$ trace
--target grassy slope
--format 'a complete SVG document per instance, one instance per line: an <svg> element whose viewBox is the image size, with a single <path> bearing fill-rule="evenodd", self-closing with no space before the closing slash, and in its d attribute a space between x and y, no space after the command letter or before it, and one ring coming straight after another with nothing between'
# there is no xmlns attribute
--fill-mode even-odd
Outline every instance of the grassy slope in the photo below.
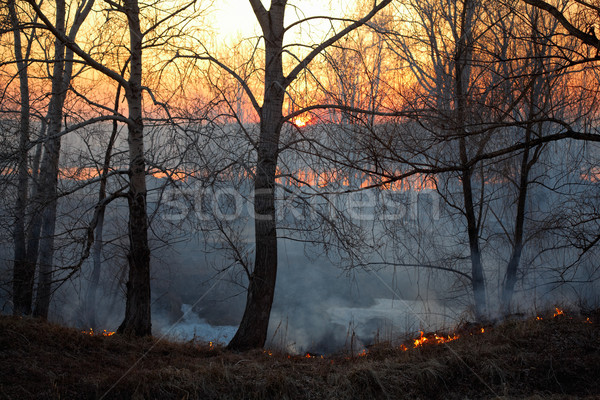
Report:
<svg viewBox="0 0 600 400"><path fill-rule="evenodd" d="M426 345L421 348L402 351L383 344L371 348L368 356L348 358L341 355L314 359L277 354L269 355L261 351L238 354L230 353L218 348L145 339L129 339L115 335L110 337L92 337L75 330L33 320L0 316L0 398L23 399L44 398L77 399L112 398L201 399L257 399L286 398L290 399L457 398L600 398L600 311L590 317L592 324L584 322L585 318L564 316L553 318L551 314L541 321L533 319L508 322L489 328L481 335L479 328L463 329L459 340L440 345Z"/></svg>

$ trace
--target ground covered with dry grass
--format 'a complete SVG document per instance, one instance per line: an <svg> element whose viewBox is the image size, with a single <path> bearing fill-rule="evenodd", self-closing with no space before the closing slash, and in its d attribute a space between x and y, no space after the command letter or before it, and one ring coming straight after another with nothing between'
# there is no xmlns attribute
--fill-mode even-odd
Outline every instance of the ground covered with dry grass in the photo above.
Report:
<svg viewBox="0 0 600 400"><path fill-rule="evenodd" d="M361 356L344 354L310 357L259 351L237 354L218 347L193 343L173 343L152 338L134 339L117 336L90 336L79 331L26 318L0 317L0 397L8 399L268 399L416 399L530 398L535 399L600 398L600 310L584 315L571 313L555 316L550 312L541 319L533 318L514 320L483 327L470 325L457 329L459 339L436 345L433 338L415 349L413 340L406 340L404 347L380 343Z"/></svg>

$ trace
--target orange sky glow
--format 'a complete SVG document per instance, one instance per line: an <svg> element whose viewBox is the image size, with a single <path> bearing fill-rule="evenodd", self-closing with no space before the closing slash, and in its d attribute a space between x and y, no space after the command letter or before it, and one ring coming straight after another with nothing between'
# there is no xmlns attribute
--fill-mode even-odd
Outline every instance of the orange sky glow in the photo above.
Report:
<svg viewBox="0 0 600 400"><path fill-rule="evenodd" d="M248 0L222 0L215 4L207 21L217 31L220 40L229 40L241 37L245 38L260 35L260 28L255 18L250 4ZM340 0L297 0L291 1L286 10L286 25L292 23L300 19L315 16L328 16L339 17L345 14L346 11L353 10L357 0L348 0L344 1ZM311 29L319 31L326 31L329 27L329 23L325 20L315 20L310 23ZM263 5L268 9L270 1L262 0Z"/></svg>
<svg viewBox="0 0 600 400"><path fill-rule="evenodd" d="M197 52L202 52L202 46L237 72L240 66L247 62L261 35L260 29L248 0L223 0L211 3L204 1L199 6L198 16L186 25L188 38L176 37L165 42L166 46L148 47L144 52L144 84L153 91L158 100L178 108L195 107L215 97L215 90L209 87L213 84L229 96L235 89L236 82L213 66L211 71L207 71L207 63L196 62L196 67L183 66L183 62L168 63L175 55L175 48L187 46ZM286 55L285 66L287 71L308 53L307 47L323 41L341 28L341 22L331 20L325 17L342 17L357 14L358 0L291 0L286 9L286 26L305 18L324 16L296 26L286 33L286 45L294 45L289 49L293 56ZM93 58L115 71L120 71L128 59L126 22L115 12L107 13L105 8L98 6L97 11L92 13L77 38L77 43L84 49L93 48ZM301 77L290 87L285 112L290 112L322 100L314 76L323 81L325 85L337 85L336 79L321 60L313 63L310 74ZM90 100L108 107L113 107L117 84L100 73L89 69L73 79L73 87ZM262 61L260 52L254 55L254 70L248 81L259 104L262 100L261 75L260 70ZM165 10L146 9L143 24L147 26L183 4L178 0L164 2ZM255 122L257 117L246 96L241 94L237 101L244 103L240 109L245 115L244 122ZM30 67L30 73L34 71L47 88L40 90L48 92L49 84L46 68L41 64ZM17 80L12 79L16 74L15 66L8 66L0 78L2 82L13 82L9 85L18 90ZM79 104L72 104L81 114L90 113L89 104L81 98L72 97ZM290 122L299 127L312 123L309 115L302 115ZM144 101L148 112L155 116L155 112L160 112L160 107L152 107L152 100L148 95ZM171 34L161 29L148 36L151 41L152 35ZM127 108L123 103L119 110L125 114ZM46 41L47 46L51 46L52 40L49 36ZM268 8L270 1L263 0L263 4ZM3 40L12 40L6 34ZM43 51L34 47L34 53ZM206 78L215 80L208 83Z"/></svg>

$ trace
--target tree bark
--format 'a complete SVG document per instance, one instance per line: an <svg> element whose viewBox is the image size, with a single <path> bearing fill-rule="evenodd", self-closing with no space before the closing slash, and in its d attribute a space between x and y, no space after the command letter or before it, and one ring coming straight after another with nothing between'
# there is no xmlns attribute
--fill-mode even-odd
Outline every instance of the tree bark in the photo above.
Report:
<svg viewBox="0 0 600 400"><path fill-rule="evenodd" d="M129 159L129 190L128 194L130 251L128 255L129 271L129 279L127 283L127 296L125 317L118 329L119 333L138 336L151 335L151 300L150 277L150 252L147 235L148 227L148 221L146 205L146 186L143 132L142 97L142 36L139 17L139 8L137 0L125 0L124 5L129 24L130 42L130 75L126 92L129 110L128 135Z"/></svg>
<svg viewBox="0 0 600 400"><path fill-rule="evenodd" d="M264 34L266 57L264 99L260 117L260 134L257 151L257 164L254 188L255 238L256 248L254 269L249 277L249 283L246 306L239 328L228 347L239 351L263 347L266 341L270 316L274 295L277 271L277 232L275 216L275 183L276 169L279 150L279 141L283 118L282 110L285 92L285 79L283 73L282 59L284 30L283 26L286 1L273 1L266 15L255 5L255 10Z"/></svg>
<svg viewBox="0 0 600 400"><path fill-rule="evenodd" d="M471 263L472 285L475 309L475 318L479 321L485 318L487 310L486 303L485 280L479 244L479 228L474 208L473 200L472 181L472 169L467 169L463 172L461 177L466 220L467 220L467 230L469 242L470 256Z"/></svg>
<svg viewBox="0 0 600 400"><path fill-rule="evenodd" d="M68 63L65 59L65 44L55 37L53 63L52 92L48 113L48 139L46 143L40 174L41 183L40 198L38 202L42 207L41 218L41 232L39 248L39 273L34 315L46 319L48 312L50 300L53 264L55 223L56 221L57 191L61 141L60 137L49 139L60 132L62 125L63 109L67 86L70 79L70 70L66 70ZM56 5L56 27L61 32L65 32L65 23L66 7L65 0L57 0Z"/></svg>
<svg viewBox="0 0 600 400"><path fill-rule="evenodd" d="M25 221L28 198L28 152L30 121L29 86L28 75L28 65L23 56L21 34L14 0L8 0L8 4L10 22L13 29L14 50L18 71L20 87L20 101L19 140L17 168L17 196L15 206L15 225L13 233L14 249L13 280L13 315L26 315L31 313L33 290L33 284L35 272L27 262L25 226Z"/></svg>
<svg viewBox="0 0 600 400"><path fill-rule="evenodd" d="M48 139L45 144L44 157L40 174L41 183L39 203L42 208L41 217L41 234L39 246L39 273L34 315L47 320L52 290L52 284L55 234L57 207L57 194L61 141L59 134L62 127L63 111L67 92L72 76L74 54L59 37L55 37L55 46L52 82L52 95L49 103L48 118ZM69 39L74 40L80 28L90 11L94 0L89 0L79 5L75 19L69 31ZM56 0L56 28L62 34L66 34L66 0Z"/></svg>
<svg viewBox="0 0 600 400"><path fill-rule="evenodd" d="M43 222L40 242L38 282L36 294L35 307L33 311L33 315L43 319L47 319L48 315L52 290L53 264L55 227L56 217L56 200L52 200L51 204L46 207L43 213L42 218Z"/></svg>

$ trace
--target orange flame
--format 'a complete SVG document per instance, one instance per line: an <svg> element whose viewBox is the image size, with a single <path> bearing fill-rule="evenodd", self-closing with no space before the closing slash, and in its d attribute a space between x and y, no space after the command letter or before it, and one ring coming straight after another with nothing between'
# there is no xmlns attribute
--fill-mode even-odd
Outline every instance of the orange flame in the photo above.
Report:
<svg viewBox="0 0 600 400"><path fill-rule="evenodd" d="M99 333L95 333L92 327L91 329L90 327L89 331L82 331L82 333L92 336L104 336L106 337L114 335L115 333L114 331L110 331L104 330L103 331Z"/></svg>
<svg viewBox="0 0 600 400"><path fill-rule="evenodd" d="M445 343L458 339L459 335L455 334L451 336L451 335L444 337L437 334L433 334L433 336L424 336L424 332L422 330L420 337L414 340L414 347L416 348L423 345L423 344L428 342L436 344ZM483 333L483 327L481 332Z"/></svg>
<svg viewBox="0 0 600 400"><path fill-rule="evenodd" d="M563 310L559 309L560 308L555 307L555 311L556 310L553 316L554 317L556 317L560 315L564 315L564 314Z"/></svg>
<svg viewBox="0 0 600 400"><path fill-rule="evenodd" d="M424 332L422 331L421 330L421 334L420 338L415 339L414 342L414 346L415 348L422 345L423 344L428 341L428 338L423 336Z"/></svg>

